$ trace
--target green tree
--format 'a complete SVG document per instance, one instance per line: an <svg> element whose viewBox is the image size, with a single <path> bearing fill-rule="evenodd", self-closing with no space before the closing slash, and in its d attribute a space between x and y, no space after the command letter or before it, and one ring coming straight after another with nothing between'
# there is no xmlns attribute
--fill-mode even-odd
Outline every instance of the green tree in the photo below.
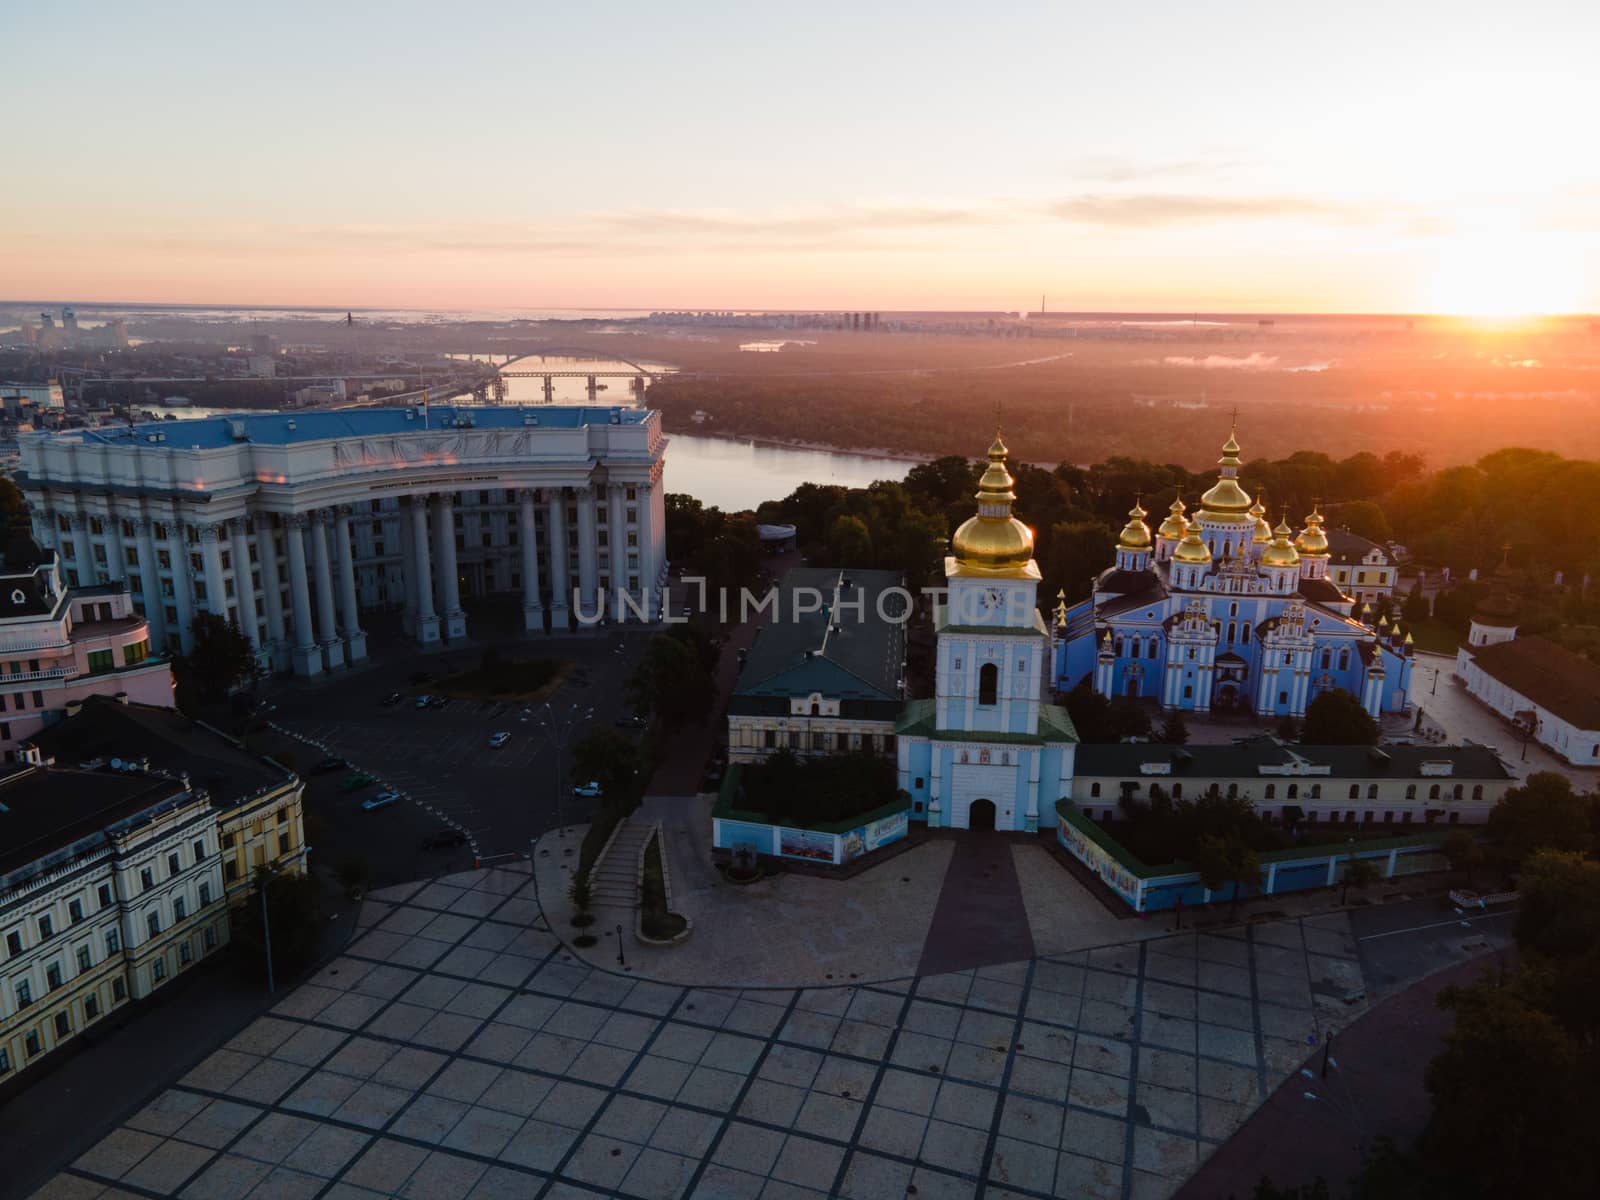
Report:
<svg viewBox="0 0 1600 1200"><path fill-rule="evenodd" d="M1193 858L1203 886L1214 893L1231 884L1232 889L1229 919L1234 917L1244 887L1260 887L1262 870L1257 854L1236 831L1221 836L1209 835L1200 838Z"/></svg>
<svg viewBox="0 0 1600 1200"><path fill-rule="evenodd" d="M274 872L262 867L256 870L249 901L232 911L232 939L241 952L240 959L246 969L264 981L266 975L266 960L262 913L262 891L266 894L267 923L270 927L274 981L280 986L314 961L323 924L321 913L321 888L313 876Z"/></svg>
<svg viewBox="0 0 1600 1200"><path fill-rule="evenodd" d="M639 662L624 684L635 710L640 716L658 715L666 726L675 728L691 721L702 722L710 717L716 701L716 683L702 656L684 637L676 636L675 632L653 636L647 644Z"/></svg>
<svg viewBox="0 0 1600 1200"><path fill-rule="evenodd" d="M1600 945L1600 863L1576 853L1542 849L1532 852L1523 863L1518 885L1520 899L1514 930L1519 947L1553 958L1576 958Z"/></svg>
<svg viewBox="0 0 1600 1200"><path fill-rule="evenodd" d="M1342 879L1341 906L1347 902L1349 889L1353 887L1359 893L1381 878L1381 871L1370 859L1354 858L1347 863Z"/></svg>
<svg viewBox="0 0 1600 1200"><path fill-rule="evenodd" d="M1165 716L1158 735L1159 742L1171 745L1184 745L1188 742L1190 734L1181 710L1174 709Z"/></svg>
<svg viewBox="0 0 1600 1200"><path fill-rule="evenodd" d="M191 627L193 638L191 651L181 660L180 668L190 676L203 699L213 701L221 699L235 685L254 676L258 666L248 639L235 620L208 613L195 614Z"/></svg>
<svg viewBox="0 0 1600 1200"><path fill-rule="evenodd" d="M630 738L614 729L602 727L590 730L577 741L571 751L572 779L582 782L592 781L599 783L603 794L625 802L638 800L646 783L644 768L637 744Z"/></svg>
<svg viewBox="0 0 1600 1200"><path fill-rule="evenodd" d="M1380 731L1378 724L1364 709L1357 698L1347 690L1334 688L1320 693L1308 706L1301 732L1301 742L1308 745L1375 745Z"/></svg>
<svg viewBox="0 0 1600 1200"><path fill-rule="evenodd" d="M832 523L828 531L827 546L832 565L849 568L869 568L874 565L872 536L866 524L860 518L849 515L839 515Z"/></svg>
<svg viewBox="0 0 1600 1200"><path fill-rule="evenodd" d="M1408 623L1417 623L1428 619L1431 614L1431 606L1425 592L1420 578L1411 588L1403 604L1403 616Z"/></svg>
<svg viewBox="0 0 1600 1200"><path fill-rule="evenodd" d="M1522 786L1509 789L1490 815L1488 832L1502 854L1512 863L1520 863L1536 850L1551 849L1583 853L1592 845L1591 799L1574 792L1569 778L1550 772L1539 772L1530 776Z"/></svg>
<svg viewBox="0 0 1600 1200"><path fill-rule="evenodd" d="M1485 858L1483 849L1476 835L1465 829L1458 828L1449 831L1440 847L1452 869L1464 876L1468 886L1472 887L1475 870L1481 866Z"/></svg>
<svg viewBox="0 0 1600 1200"><path fill-rule="evenodd" d="M1350 532L1381 544L1387 543L1393 536L1393 531L1382 506L1370 500L1355 500L1339 505L1336 515L1337 523Z"/></svg>

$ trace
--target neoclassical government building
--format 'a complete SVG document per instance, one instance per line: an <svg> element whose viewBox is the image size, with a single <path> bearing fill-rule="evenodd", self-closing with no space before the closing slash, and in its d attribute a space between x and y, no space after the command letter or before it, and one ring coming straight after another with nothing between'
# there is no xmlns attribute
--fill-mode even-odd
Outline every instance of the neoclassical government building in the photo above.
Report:
<svg viewBox="0 0 1600 1200"><path fill-rule="evenodd" d="M246 414L22 436L18 482L28 501L37 543L55 551L69 587L123 583L148 621L155 646L187 652L197 612L236 618L266 668L312 676L368 657L362 614L375 609L400 610L404 629L424 648L467 638L463 596L519 594L528 631L561 630L600 619L644 621L658 617L666 570L663 475L665 442L659 412L616 406L465 407L437 406Z"/></svg>

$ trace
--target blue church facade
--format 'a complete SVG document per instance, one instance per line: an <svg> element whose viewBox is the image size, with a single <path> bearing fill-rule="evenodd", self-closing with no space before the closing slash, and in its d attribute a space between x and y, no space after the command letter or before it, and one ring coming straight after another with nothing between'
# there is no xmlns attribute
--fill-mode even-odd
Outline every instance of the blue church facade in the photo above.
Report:
<svg viewBox="0 0 1600 1200"><path fill-rule="evenodd" d="M1264 717L1303 716L1309 703L1325 690L1342 689L1356 696L1370 715L1403 712L1409 708L1413 660L1412 638L1384 622L1370 626L1354 611L1356 602L1328 579L1329 545L1320 512L1310 513L1297 537L1284 522L1270 528L1263 505L1249 496L1238 483L1239 446L1231 434L1219 462L1219 482L1205 493L1192 519L1179 498L1153 537L1145 521L1146 511L1136 504L1119 538L1116 563L1098 576L1092 596L1074 605L1059 604L1054 614L1053 687L1063 692L1087 680L1100 695L1153 700L1165 709L1197 712L1246 712Z"/></svg>

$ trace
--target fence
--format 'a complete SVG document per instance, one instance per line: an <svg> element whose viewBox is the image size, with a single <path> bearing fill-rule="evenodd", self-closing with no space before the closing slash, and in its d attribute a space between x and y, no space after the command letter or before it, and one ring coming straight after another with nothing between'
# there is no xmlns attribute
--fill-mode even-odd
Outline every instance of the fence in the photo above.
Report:
<svg viewBox="0 0 1600 1200"><path fill-rule="evenodd" d="M761 814L735 810L731 801L736 794L739 765L731 766L713 810L713 847L730 851L740 844L753 845L759 854L839 866L907 836L909 806L901 801L835 823L794 826L771 823Z"/></svg>

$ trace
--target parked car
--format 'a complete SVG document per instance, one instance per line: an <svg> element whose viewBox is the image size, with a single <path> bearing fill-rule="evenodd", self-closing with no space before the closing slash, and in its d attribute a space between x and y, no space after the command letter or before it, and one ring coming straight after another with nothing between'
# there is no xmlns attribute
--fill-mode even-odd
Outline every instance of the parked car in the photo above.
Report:
<svg viewBox="0 0 1600 1200"><path fill-rule="evenodd" d="M502 730L491 735L488 742L489 747L496 749L501 748L509 742L511 734Z"/></svg>
<svg viewBox="0 0 1600 1200"><path fill-rule="evenodd" d="M383 697L381 702L382 706L389 707L397 705L401 703L404 697L401 692L392 692Z"/></svg>
<svg viewBox="0 0 1600 1200"><path fill-rule="evenodd" d="M349 765L344 759L337 757L326 757L317 762L312 769L312 773L321 774L344 769Z"/></svg>
<svg viewBox="0 0 1600 1200"><path fill-rule="evenodd" d="M373 785L377 782L376 778L366 773L357 773L346 779L341 786L341 791L349 793L360 790Z"/></svg>
<svg viewBox="0 0 1600 1200"><path fill-rule="evenodd" d="M602 789L600 784L596 781L589 781L591 782L574 786L573 791L575 795L586 797L598 797L602 795Z"/></svg>
<svg viewBox="0 0 1600 1200"><path fill-rule="evenodd" d="M362 802L362 810L371 811L397 803L401 798L400 793L393 791L382 791L367 799Z"/></svg>
<svg viewBox="0 0 1600 1200"><path fill-rule="evenodd" d="M449 829L427 835L422 842L422 849L429 850L448 849L458 847L465 844L467 840L465 833L459 830Z"/></svg>
<svg viewBox="0 0 1600 1200"><path fill-rule="evenodd" d="M450 702L450 698L442 695L434 695L429 697L428 706L431 709L442 709L447 707Z"/></svg>
<svg viewBox="0 0 1600 1200"><path fill-rule="evenodd" d="M646 727L647 723L645 719L638 716L623 716L618 718L614 721L614 725L618 728L629 729L642 729Z"/></svg>
<svg viewBox="0 0 1600 1200"><path fill-rule="evenodd" d="M431 695L425 693L418 696L415 702L415 708L419 710L429 708L433 699Z"/></svg>

